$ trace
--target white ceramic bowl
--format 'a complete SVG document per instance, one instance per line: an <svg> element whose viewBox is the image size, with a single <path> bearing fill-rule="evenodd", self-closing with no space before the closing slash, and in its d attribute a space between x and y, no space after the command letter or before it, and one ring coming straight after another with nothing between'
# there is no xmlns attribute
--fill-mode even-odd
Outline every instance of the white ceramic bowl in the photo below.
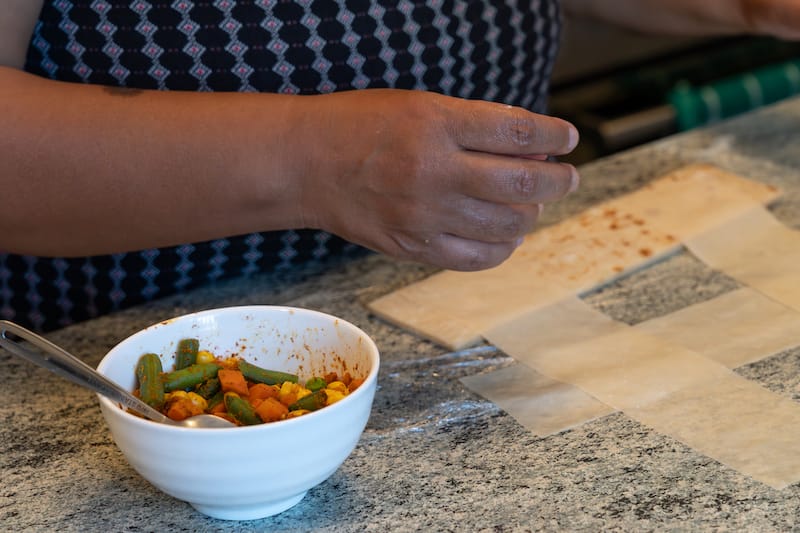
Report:
<svg viewBox="0 0 800 533"><path fill-rule="evenodd" d="M356 446L369 417L377 382L379 354L375 343L359 328L339 318L311 310L274 306L245 306L209 310L175 318L151 326L122 341L105 356L98 366L100 372L131 391L135 388L134 367L142 353L151 352L160 354L165 370L172 367L177 344L184 337L199 338L201 348L222 356L236 354L261 367L300 374L302 380L325 371L350 372L353 377L365 377L364 383L341 401L317 411L292 419L260 425L225 429L193 429L160 424L129 414L107 398L99 396L101 409L116 443L134 469L161 491L190 504L199 511L211 517L233 520L257 519L278 513L298 503L310 488L322 482L335 472Z"/></svg>

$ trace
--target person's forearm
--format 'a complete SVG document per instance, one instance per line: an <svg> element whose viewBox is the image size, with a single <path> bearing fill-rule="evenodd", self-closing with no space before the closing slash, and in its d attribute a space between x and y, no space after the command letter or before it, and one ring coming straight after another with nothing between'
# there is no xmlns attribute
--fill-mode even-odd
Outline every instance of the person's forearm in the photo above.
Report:
<svg viewBox="0 0 800 533"><path fill-rule="evenodd" d="M171 245L257 231L297 228L321 229L392 256L460 270L488 269L506 259L535 222L542 203L555 201L577 188L579 175L571 165L549 160L547 156L569 153L578 141L577 131L563 120L500 104L449 97L424 91L374 89L310 96L264 94L131 91L45 80L0 67L0 185L6 193L0 215L0 250L41 255L75 256Z"/></svg>
<svg viewBox="0 0 800 533"><path fill-rule="evenodd" d="M229 93L196 93L128 90L48 81L16 70L0 67L0 184L5 192L0 217L0 250L43 255L87 255L202 240L246 232L301 226L294 172L301 171L302 153L294 143L291 127L295 97Z"/></svg>
<svg viewBox="0 0 800 533"><path fill-rule="evenodd" d="M800 10L795 0L776 1L756 0L562 0L566 11L574 16L589 17L643 32L679 35L709 36L756 33L773 35L786 38L800 38Z"/></svg>

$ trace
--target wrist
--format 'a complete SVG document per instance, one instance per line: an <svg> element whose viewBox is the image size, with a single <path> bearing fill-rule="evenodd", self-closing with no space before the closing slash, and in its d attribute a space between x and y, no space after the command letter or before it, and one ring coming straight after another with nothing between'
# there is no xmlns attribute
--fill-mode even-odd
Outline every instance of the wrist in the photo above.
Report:
<svg viewBox="0 0 800 533"><path fill-rule="evenodd" d="M239 152L235 158L238 164L235 172L244 182L238 186L241 203L252 218L252 223L262 231L310 227L306 219L304 205L306 200L304 190L307 182L313 182L313 178L309 176L309 155L304 147L312 140L307 138L305 124L308 120L304 108L307 97L291 95L259 94L247 94L248 102L240 107L241 119L237 128L243 136L237 144Z"/></svg>

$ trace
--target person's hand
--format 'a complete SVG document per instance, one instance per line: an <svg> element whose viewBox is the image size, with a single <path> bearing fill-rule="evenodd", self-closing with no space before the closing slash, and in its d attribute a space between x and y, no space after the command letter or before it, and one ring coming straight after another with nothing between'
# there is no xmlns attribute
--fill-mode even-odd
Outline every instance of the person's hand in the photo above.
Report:
<svg viewBox="0 0 800 533"><path fill-rule="evenodd" d="M746 25L753 33L769 35L785 39L800 39L800 1L796 0L739 0L739 5Z"/></svg>
<svg viewBox="0 0 800 533"><path fill-rule="evenodd" d="M706 36L752 34L768 35L784 39L800 39L800 0L562 0L565 11L573 16L594 18L643 32L678 35Z"/></svg>
<svg viewBox="0 0 800 533"><path fill-rule="evenodd" d="M308 98L309 125L319 142L309 145L297 138L298 148L310 153L301 192L304 225L324 229L352 241L397 258L419 261L454 270L477 270L497 266L509 256L535 224L542 204L562 198L578 186L579 177L573 165L546 160L547 156L568 154L578 143L578 130L565 121L506 105L453 98L419 91L365 90Z"/></svg>

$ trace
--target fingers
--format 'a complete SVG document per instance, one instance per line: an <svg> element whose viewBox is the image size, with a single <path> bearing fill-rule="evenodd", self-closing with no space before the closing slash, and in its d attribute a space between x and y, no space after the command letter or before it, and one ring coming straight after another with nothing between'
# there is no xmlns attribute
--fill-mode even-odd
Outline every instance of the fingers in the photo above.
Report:
<svg viewBox="0 0 800 533"><path fill-rule="evenodd" d="M541 212L541 204L530 204L504 205L472 199L466 199L451 207L450 212L443 213L442 220L439 226L441 233L453 235L464 239L488 243L495 243L514 242L533 230Z"/></svg>
<svg viewBox="0 0 800 533"><path fill-rule="evenodd" d="M416 232L408 234L396 241L404 251L398 255L402 257L411 257L442 268L461 271L474 271L494 267L505 261L522 242L525 234L533 228L541 211L541 205L501 206L485 202L471 201L455 214L445 217L445 222L438 226L441 232Z"/></svg>
<svg viewBox="0 0 800 533"><path fill-rule="evenodd" d="M488 201L502 203L540 203L558 200L577 188L579 180L577 170L571 165L546 159L548 155L563 155L573 150L578 143L578 133L574 126L561 119L533 113L521 108L481 101L461 101L450 123L453 137L463 152L454 164L461 166L455 171L465 194Z"/></svg>
<svg viewBox="0 0 800 533"><path fill-rule="evenodd" d="M367 247L398 258L418 261L453 270L472 271L497 266L509 257L525 235L533 229L543 204L562 198L578 186L578 173L572 165L549 160L548 156L566 154L577 145L578 133L567 121L496 103L472 101L412 91L381 93L380 105L391 95L407 106L395 106L394 119L384 128L359 137L359 142L351 143L361 151L350 159L359 163L339 173L338 186L324 188L338 203L321 196L314 205L323 213L321 227ZM368 206L361 212L351 206Z"/></svg>
<svg viewBox="0 0 800 533"><path fill-rule="evenodd" d="M460 170L459 176L463 180L464 194L492 202L511 204L530 203L545 203L557 200L576 190L579 185L579 176L575 167L567 163L539 160L526 157L506 157L474 152L465 154L464 165Z"/></svg>
<svg viewBox="0 0 800 533"><path fill-rule="evenodd" d="M750 33L769 35L788 40L797 40L800 36L800 7L796 0L745 0L737 3L737 7L741 10L741 19L737 25L742 26Z"/></svg>
<svg viewBox="0 0 800 533"><path fill-rule="evenodd" d="M563 155L572 151L577 145L579 138L578 130L568 122L558 118L533 113L521 108L500 104L478 101L463 101L467 111L457 115L451 124L454 129L452 134L462 149L506 155Z"/></svg>
<svg viewBox="0 0 800 533"><path fill-rule="evenodd" d="M563 120L530 113L521 109L478 102L471 117L456 134L462 150L458 156L450 159L449 182L451 203L440 203L429 227L437 231L416 241L416 251L425 261L451 270L472 271L495 267L506 260L534 227L541 212L541 204L560 199L578 188L579 174L573 165L547 159L547 154L566 154L574 148L578 139L576 128Z"/></svg>
<svg viewBox="0 0 800 533"><path fill-rule="evenodd" d="M442 234L426 243L427 249L425 255L427 262L446 269L460 271L476 271L494 267L508 259L519 245L521 240L492 243L471 240L448 234Z"/></svg>

